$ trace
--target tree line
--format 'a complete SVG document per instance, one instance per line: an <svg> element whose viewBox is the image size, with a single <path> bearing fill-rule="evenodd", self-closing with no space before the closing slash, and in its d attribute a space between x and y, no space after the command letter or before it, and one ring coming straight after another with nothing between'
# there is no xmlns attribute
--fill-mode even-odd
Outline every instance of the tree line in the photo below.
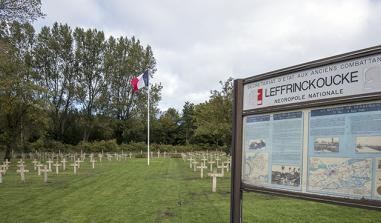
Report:
<svg viewBox="0 0 381 223"><path fill-rule="evenodd" d="M0 13L1 20L0 25L0 148L5 151L5 157L9 159L11 151L53 150L56 145L77 145L102 141L117 145L146 142L147 122L147 89L134 93L130 83L131 79L147 70L151 72L151 79L155 75L156 63L152 49L149 45L145 46L136 38L106 36L101 30L94 29L72 28L66 24L55 23L51 26L44 26L37 32L29 22L42 15L39 1L36 1L37 9L24 11L25 16L20 19L9 20L16 12L7 17ZM231 135L231 115L232 79L220 83L222 89L211 91L209 100L199 104L185 103L181 111L171 108L163 112L158 109L158 104L161 99L162 86L158 84L151 85L150 97L151 143L174 145L196 145L206 148L212 148L218 146L229 147ZM28 21L26 16L33 12L38 13ZM0 7L4 7L4 2Z"/></svg>

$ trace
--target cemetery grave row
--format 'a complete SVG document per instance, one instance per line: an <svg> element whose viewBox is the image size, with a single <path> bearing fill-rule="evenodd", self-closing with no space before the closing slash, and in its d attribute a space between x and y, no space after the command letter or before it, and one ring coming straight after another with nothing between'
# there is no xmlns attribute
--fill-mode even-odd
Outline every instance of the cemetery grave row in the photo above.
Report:
<svg viewBox="0 0 381 223"><path fill-rule="evenodd" d="M43 175L43 182L47 184L49 173L52 173L58 176L63 172L68 171L72 171L75 176L79 170L80 171L82 163L86 162L91 163L91 168L94 169L97 162L109 162L113 160L120 161L135 158L140 154L124 153L89 153L89 154L81 152L80 154L74 153L46 153L33 152L35 153L21 154L19 159L15 162L16 171L20 176L20 182L27 182L27 174L35 174L39 176ZM189 167L195 172L200 171L200 178L203 179L206 174L203 172L208 172L207 175L212 178L212 192L216 192L217 184L217 178L222 178L225 176L225 172L229 172L231 168L231 157L222 152L192 152L177 154L169 154L171 153L156 151L158 152L151 152L149 156L158 158L177 157L180 155L184 162L189 162ZM6 159L0 167L0 185L6 179L6 175L12 163ZM32 166L28 168L25 161L29 159ZM140 153L141 157L145 157L148 155L142 151Z"/></svg>
<svg viewBox="0 0 381 223"><path fill-rule="evenodd" d="M77 174L81 167L81 163L88 161L91 165L92 169L95 169L97 162L102 162L103 157L107 157L108 162L109 161L115 160L119 161L124 160L131 159L133 155L132 153L100 153L96 154L92 153L88 154L80 152L80 154L74 153L65 154L60 152L58 153L44 153L34 152L36 153L21 154L20 156L21 158L15 161L16 173L20 175L20 182L26 182L27 178L27 174L36 174L40 177L43 173L43 180L46 184L48 181L48 177L49 173L53 172L58 176L61 172L68 171L68 166L71 167L74 174ZM9 171L12 164L7 158L0 166L0 185L5 180L7 172ZM30 160L32 167L28 169L25 161ZM12 156L16 158L16 155Z"/></svg>
<svg viewBox="0 0 381 223"><path fill-rule="evenodd" d="M216 192L217 188L217 178L223 178L225 175L225 169L228 173L231 168L231 156L227 156L224 152L206 152L205 152L182 153L182 158L185 162L189 162L189 168L195 172L199 170L200 172L200 179L204 178L204 169L209 172L207 175L212 178L212 192Z"/></svg>

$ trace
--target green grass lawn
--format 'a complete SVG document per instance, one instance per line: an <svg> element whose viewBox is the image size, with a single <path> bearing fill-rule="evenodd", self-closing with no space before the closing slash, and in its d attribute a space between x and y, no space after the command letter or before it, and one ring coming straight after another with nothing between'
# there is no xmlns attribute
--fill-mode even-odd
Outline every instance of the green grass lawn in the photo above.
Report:
<svg viewBox="0 0 381 223"><path fill-rule="evenodd" d="M26 175L27 183L21 183L19 176L15 174L14 162L12 168L3 179L4 183L0 185L0 222L165 222L229 222L230 198L230 174L218 180L217 187L218 193L211 193L211 178L199 179L199 172L195 173L180 159L152 159L151 166L147 167L145 159L135 159L124 161L104 161L96 164L96 169L90 169L91 165L88 161L81 164L81 168L75 176L71 167L63 173L56 177L54 173L49 173L49 183L43 184L43 176L38 176L33 170L32 165L28 163L28 168L31 172ZM243 216L244 222L376 222L381 222L381 212L338 206L251 193L245 193L243 199L244 203Z"/></svg>

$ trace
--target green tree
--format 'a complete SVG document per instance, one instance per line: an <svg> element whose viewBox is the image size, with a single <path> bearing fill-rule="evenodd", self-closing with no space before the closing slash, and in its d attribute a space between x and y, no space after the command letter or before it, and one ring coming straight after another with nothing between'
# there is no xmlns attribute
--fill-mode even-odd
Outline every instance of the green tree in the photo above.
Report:
<svg viewBox="0 0 381 223"><path fill-rule="evenodd" d="M0 141L7 147L7 151L18 149L38 148L33 145L60 145L60 141L64 143L77 144L81 141L90 141L116 139L118 143L136 141L144 141L147 137L147 87L134 93L130 83L131 79L148 70L152 79L156 70L156 62L150 46L143 47L138 39L122 37L117 39L110 37L106 42L103 32L93 29L85 30L77 27L73 33L69 26L56 23L50 27L42 27L41 32L36 35L33 28L30 24L2 21L0 25L1 75L0 95L1 99L0 110ZM159 127L158 114L158 103L161 99L162 86L158 84L151 84L150 95L150 117L153 128ZM177 142L166 138L165 141Z"/></svg>
<svg viewBox="0 0 381 223"><path fill-rule="evenodd" d="M134 92L130 83L132 79L147 70L149 70L151 74L155 72L155 67L156 63L151 49L148 45L145 49L136 38L129 39L124 37L116 39L110 37L107 42L105 53L105 75L108 88L107 95L108 103L104 110L109 115L115 119L115 136L118 142L136 140L127 136L136 136L136 130L141 131L140 125L132 125L136 119L141 119L145 124L147 109L147 89L143 89L138 92ZM152 85L150 93L150 106L151 118L154 118L156 113L158 112L157 105L160 98L160 92L162 87L159 85ZM130 129L136 127L136 129Z"/></svg>
<svg viewBox="0 0 381 223"><path fill-rule="evenodd" d="M89 29L86 31L81 28L76 28L74 32L74 36L76 48L75 53L75 69L74 67L75 74L78 78L77 82L79 88L78 97L78 101L81 105L84 116L83 119L84 127L83 140L88 141L92 128L92 123L94 115L98 113L104 102L102 99L104 99L103 94L107 88L104 76L104 59L103 61L105 46L105 42L104 33L95 29Z"/></svg>
<svg viewBox="0 0 381 223"><path fill-rule="evenodd" d="M232 98L233 82L231 77L225 82L220 81L222 89L219 91L215 90L211 91L211 95L209 100L196 106L196 116L197 128L195 134L195 136L198 140L219 146L229 146L231 143L231 135L232 127L231 129L232 115Z"/></svg>
<svg viewBox="0 0 381 223"><path fill-rule="evenodd" d="M42 87L49 90L44 93L43 96L45 100L49 101L49 113L52 120L52 126L51 133L56 140L62 140L66 126L68 115L73 104L75 98L76 82L76 78L74 70L74 63L73 42L72 31L69 26L56 23L51 28L44 26L38 36L36 46L34 49L35 61L35 65L37 72L42 76L39 82Z"/></svg>
<svg viewBox="0 0 381 223"><path fill-rule="evenodd" d="M0 141L6 146L5 159L10 159L11 151L16 150L25 144L28 139L33 137L43 130L44 118L43 112L44 104L40 97L42 89L35 83L39 76L33 69L32 64L32 51L34 43L34 28L29 24L22 24L15 22L8 25L2 23L1 30L2 35L0 40L1 44L0 59Z"/></svg>
<svg viewBox="0 0 381 223"><path fill-rule="evenodd" d="M41 10L41 0L0 0L0 20L8 21L31 22L41 17L44 17L45 15Z"/></svg>
<svg viewBox="0 0 381 223"><path fill-rule="evenodd" d="M160 117L158 121L160 126L159 131L155 133L159 136L158 137L159 143L166 144L177 144L178 133L180 121L180 116L177 111L177 110L173 108L169 108L168 110L163 113Z"/></svg>
<svg viewBox="0 0 381 223"><path fill-rule="evenodd" d="M195 107L194 104L187 101L184 105L182 111L181 123L181 127L184 129L185 137L185 143L188 145L190 141L193 136L194 132L196 129Z"/></svg>

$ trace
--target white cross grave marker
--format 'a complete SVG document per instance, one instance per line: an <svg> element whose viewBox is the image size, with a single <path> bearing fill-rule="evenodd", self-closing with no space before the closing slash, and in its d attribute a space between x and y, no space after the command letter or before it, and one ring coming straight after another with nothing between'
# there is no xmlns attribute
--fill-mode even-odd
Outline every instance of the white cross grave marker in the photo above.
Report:
<svg viewBox="0 0 381 223"><path fill-rule="evenodd" d="M24 165L26 163L22 160L24 159L20 159L17 163L20 165Z"/></svg>
<svg viewBox="0 0 381 223"><path fill-rule="evenodd" d="M1 165L0 166L0 170L4 170L3 171L4 176L7 171L7 168L5 164Z"/></svg>
<svg viewBox="0 0 381 223"><path fill-rule="evenodd" d="M40 171L43 172L44 172L44 182L47 183L48 181L48 172L50 172L46 165L44 165L44 169Z"/></svg>
<svg viewBox="0 0 381 223"><path fill-rule="evenodd" d="M222 165L216 167L219 169L221 169L221 174L223 178L224 176L224 171L225 167L222 163Z"/></svg>
<svg viewBox="0 0 381 223"><path fill-rule="evenodd" d="M51 166L53 162L50 158L48 161L46 161L48 164L48 168L51 173L52 169Z"/></svg>
<svg viewBox="0 0 381 223"><path fill-rule="evenodd" d="M203 161L203 166L206 166L206 162L207 160L204 156L201 160Z"/></svg>
<svg viewBox="0 0 381 223"><path fill-rule="evenodd" d="M5 170L1 168L0 169L0 183L3 183L3 179L2 178L3 174L5 174Z"/></svg>
<svg viewBox="0 0 381 223"><path fill-rule="evenodd" d="M96 160L92 160L90 161L92 164L92 168L94 169L95 168L95 164Z"/></svg>
<svg viewBox="0 0 381 223"><path fill-rule="evenodd" d="M63 167L63 171L67 170L66 169L66 164L67 162L65 158L64 157L62 161L61 159L61 162Z"/></svg>
<svg viewBox="0 0 381 223"><path fill-rule="evenodd" d="M80 165L82 165L79 163L84 162L82 160L78 159L77 159L77 165L78 169L80 169Z"/></svg>
<svg viewBox="0 0 381 223"><path fill-rule="evenodd" d="M217 156L215 159L217 167L218 165L219 167L219 161L221 160L220 157Z"/></svg>
<svg viewBox="0 0 381 223"><path fill-rule="evenodd" d="M217 177L222 177L222 175L215 172L211 173L207 173L209 174L207 175L212 177L212 192L216 192Z"/></svg>
<svg viewBox="0 0 381 223"><path fill-rule="evenodd" d="M223 162L223 164L224 168L228 171L226 172L229 172L230 161L227 161Z"/></svg>
<svg viewBox="0 0 381 223"><path fill-rule="evenodd" d="M17 171L17 173L20 173L21 177L21 181L24 182L25 182L25 173L30 171L24 168L26 167L23 165L19 165L20 170L19 168Z"/></svg>
<svg viewBox="0 0 381 223"><path fill-rule="evenodd" d="M57 161L55 164L52 165L55 166L56 173L58 176L59 172L59 166L61 166L61 163L60 165Z"/></svg>
<svg viewBox="0 0 381 223"><path fill-rule="evenodd" d="M190 165L190 168L192 168L192 161L194 161L194 160L191 156L188 160Z"/></svg>
<svg viewBox="0 0 381 223"><path fill-rule="evenodd" d="M12 163L7 160L9 159L6 159L6 161L4 163L6 167L6 169L7 171L9 167L9 163L10 164Z"/></svg>
<svg viewBox="0 0 381 223"><path fill-rule="evenodd" d="M35 158L32 162L34 166L34 170L38 169L37 168L36 166L38 162Z"/></svg>
<svg viewBox="0 0 381 223"><path fill-rule="evenodd" d="M210 170L208 171L212 172L213 170L213 163L214 165L215 161L209 161L208 164L210 164Z"/></svg>
<svg viewBox="0 0 381 223"><path fill-rule="evenodd" d="M199 168L201 173L200 177L203 178L203 170L208 167L205 166L203 165L199 166L197 166L198 170Z"/></svg>
<svg viewBox="0 0 381 223"><path fill-rule="evenodd" d="M76 162L75 162L72 164L70 165L73 166L73 169L75 175L77 172L78 163Z"/></svg>
<svg viewBox="0 0 381 223"><path fill-rule="evenodd" d="M41 167L43 166L45 166L40 163L39 163L35 166L37 167L38 175L39 177L41 174Z"/></svg>
<svg viewBox="0 0 381 223"><path fill-rule="evenodd" d="M198 163L199 162L196 161L192 162L193 166L193 171L196 172L196 166Z"/></svg>

